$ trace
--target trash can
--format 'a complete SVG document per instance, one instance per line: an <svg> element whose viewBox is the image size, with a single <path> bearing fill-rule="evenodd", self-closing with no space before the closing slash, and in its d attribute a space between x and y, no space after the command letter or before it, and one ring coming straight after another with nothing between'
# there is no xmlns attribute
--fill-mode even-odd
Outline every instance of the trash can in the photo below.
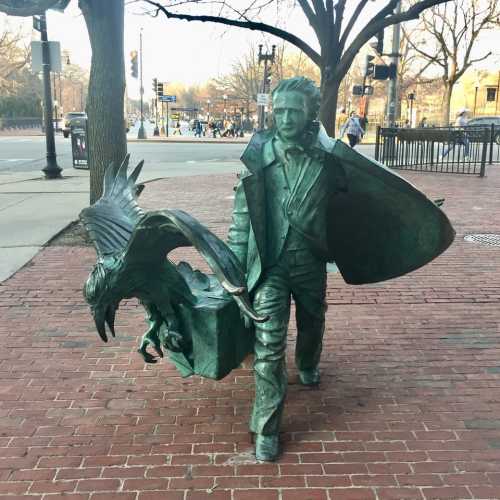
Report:
<svg viewBox="0 0 500 500"><path fill-rule="evenodd" d="M73 167L77 169L89 169L88 158L87 129L87 120L83 118L72 119L70 127L71 141L72 150Z"/></svg>

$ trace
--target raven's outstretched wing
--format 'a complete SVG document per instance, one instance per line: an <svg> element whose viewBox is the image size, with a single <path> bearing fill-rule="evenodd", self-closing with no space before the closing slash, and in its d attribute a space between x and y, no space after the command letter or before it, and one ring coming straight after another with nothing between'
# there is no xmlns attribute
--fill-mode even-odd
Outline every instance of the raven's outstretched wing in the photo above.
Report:
<svg viewBox="0 0 500 500"><path fill-rule="evenodd" d="M129 161L129 155L127 155L121 165L117 168L110 164L106 170L104 181L104 192L101 198L93 205L85 209L80 213L80 217L100 257L119 254L124 250L135 227L144 213L137 203L137 187L135 183L143 166L143 160L137 165L131 175L127 178L127 173Z"/></svg>
<svg viewBox="0 0 500 500"><path fill-rule="evenodd" d="M222 286L234 299L245 314L253 320L259 322L267 321L267 317L258 315L251 306L246 286L245 276L236 257L226 244L193 217L181 210L164 210L162 211L148 212L140 221L132 235L123 256L124 267L123 272L127 273L129 269L143 269L148 276L160 275L159 269L169 252L175 248L183 246L194 246L204 258Z"/></svg>
<svg viewBox="0 0 500 500"><path fill-rule="evenodd" d="M258 316L251 306L246 287L245 277L236 258L227 245L187 213L177 210L168 210L145 213L137 203L137 187L135 183L144 163L140 162L129 177L127 177L129 154L118 169L110 165L106 171L104 182L104 193L98 202L82 211L80 216L96 248L100 262L107 261L106 257L120 257L120 265L112 264L115 285L126 281L129 285L135 281L130 279L119 280L120 277L139 278L141 274L160 279L163 274L160 269L170 251L178 247L187 246L194 246L205 259L224 289L231 294L243 312L254 321L264 321L268 318ZM96 277L89 280L87 297L94 303L109 301L103 297L113 296L115 303L118 296L133 295L134 291L129 287L126 292L104 286L104 281L109 281L108 272L94 273ZM109 304L101 304L94 307L94 311L102 311L103 319ZM98 323L103 329L104 319Z"/></svg>

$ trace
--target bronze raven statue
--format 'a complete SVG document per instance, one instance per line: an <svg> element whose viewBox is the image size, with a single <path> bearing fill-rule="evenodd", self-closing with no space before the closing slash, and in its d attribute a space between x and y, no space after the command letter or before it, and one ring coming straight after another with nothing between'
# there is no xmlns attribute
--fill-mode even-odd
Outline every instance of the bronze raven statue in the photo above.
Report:
<svg viewBox="0 0 500 500"><path fill-rule="evenodd" d="M136 202L143 185L135 184L144 163L139 163L128 177L129 155L120 166L109 165L105 174L103 195L95 204L83 210L79 216L96 249L97 261L84 286L84 296L91 309L98 333L103 341L107 342L106 326L115 337L115 315L121 300L136 297L145 308L150 327L143 337L138 350L146 362L156 362L157 358L146 349L151 346L159 357L163 357L163 349L167 349L172 359L183 375L197 374L219 379L239 364L252 347L253 331L247 319L258 322L268 319L257 315L252 307L246 287L245 276L236 257L226 244L186 212L178 210L143 211ZM175 264L166 257L174 248L194 246L204 258L213 273L209 275L192 269L186 262Z"/></svg>

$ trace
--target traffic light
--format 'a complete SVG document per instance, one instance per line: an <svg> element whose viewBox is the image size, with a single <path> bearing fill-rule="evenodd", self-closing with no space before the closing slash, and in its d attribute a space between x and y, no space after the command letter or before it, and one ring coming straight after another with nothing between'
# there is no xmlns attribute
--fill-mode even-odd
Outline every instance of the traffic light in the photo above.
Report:
<svg viewBox="0 0 500 500"><path fill-rule="evenodd" d="M267 68L267 70L264 78L265 84L265 92L269 92L270 90L272 79L272 73L270 68Z"/></svg>
<svg viewBox="0 0 500 500"><path fill-rule="evenodd" d="M131 76L134 78L138 78L138 51L134 50L130 52L131 62Z"/></svg>
<svg viewBox="0 0 500 500"><path fill-rule="evenodd" d="M396 76L396 66L393 62L389 65L375 65L373 72L373 80L379 80L394 79Z"/></svg>
<svg viewBox="0 0 500 500"><path fill-rule="evenodd" d="M163 96L164 94L164 84L162 82L158 82L160 83L157 83L157 96Z"/></svg>
<svg viewBox="0 0 500 500"><path fill-rule="evenodd" d="M382 55L383 51L384 35L384 30L382 30L378 32L376 36L377 41L375 47L375 51L380 55Z"/></svg>
<svg viewBox="0 0 500 500"><path fill-rule="evenodd" d="M375 65L375 64L371 62L374 58L375 56L370 55L366 55L365 65L363 69L363 75L366 77L370 76L374 73Z"/></svg>
<svg viewBox="0 0 500 500"><path fill-rule="evenodd" d="M354 85L352 90L352 94L358 96L364 95L363 94L363 85Z"/></svg>
<svg viewBox="0 0 500 500"><path fill-rule="evenodd" d="M152 85L154 95L156 96L157 90L157 78L153 78L153 87Z"/></svg>

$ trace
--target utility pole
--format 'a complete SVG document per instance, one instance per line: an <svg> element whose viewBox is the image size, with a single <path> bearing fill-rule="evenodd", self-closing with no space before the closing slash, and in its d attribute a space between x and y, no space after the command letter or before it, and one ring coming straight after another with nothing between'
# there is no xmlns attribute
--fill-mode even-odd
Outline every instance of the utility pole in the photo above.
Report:
<svg viewBox="0 0 500 500"><path fill-rule="evenodd" d="M142 27L140 33L140 46L139 50L140 68L140 110L141 120L140 118L141 123L138 132L138 139L145 139L147 138L144 126L143 100L144 89L143 86L143 58L142 35Z"/></svg>
<svg viewBox="0 0 500 500"><path fill-rule="evenodd" d="M264 71L261 89L261 94L268 94L270 90L270 67L274 63L275 57L275 50L276 46L272 44L272 49L271 53L267 53L263 54L262 49L263 45L259 44L259 50L258 61L260 66L261 61L264 61ZM265 105L259 105L258 124L258 129L262 131L265 127ZM268 61L270 65L268 68Z"/></svg>
<svg viewBox="0 0 500 500"><path fill-rule="evenodd" d="M46 144L46 152L47 164L42 170L47 180L48 179L62 178L61 174L62 168L58 167L55 146L55 139L53 119L52 108L51 83L50 74L50 55L47 31L46 17L44 13L39 16L42 47L42 61L43 73L44 95L44 113Z"/></svg>
<svg viewBox="0 0 500 500"><path fill-rule="evenodd" d="M391 63L394 65L395 73L393 78L389 78L388 87L387 116L387 124L389 127L394 126L396 119L396 114L398 98L398 90L397 71L399 58L400 42L400 32L401 28L399 23L393 25L392 43L391 58ZM401 11L401 1L399 1L395 8L394 14L399 14Z"/></svg>

